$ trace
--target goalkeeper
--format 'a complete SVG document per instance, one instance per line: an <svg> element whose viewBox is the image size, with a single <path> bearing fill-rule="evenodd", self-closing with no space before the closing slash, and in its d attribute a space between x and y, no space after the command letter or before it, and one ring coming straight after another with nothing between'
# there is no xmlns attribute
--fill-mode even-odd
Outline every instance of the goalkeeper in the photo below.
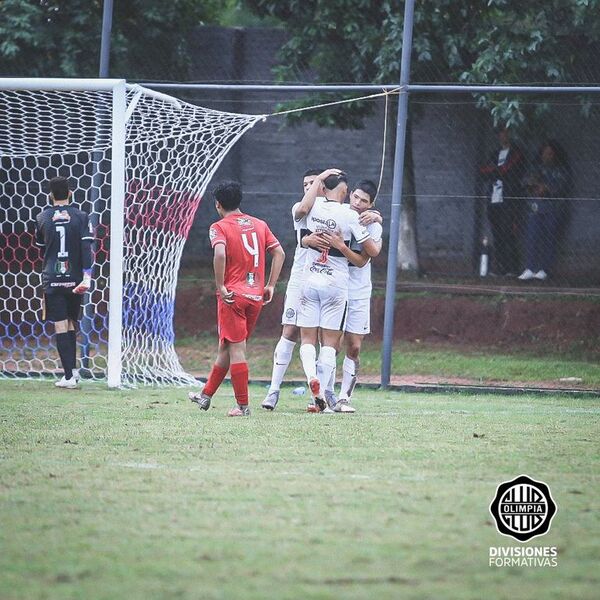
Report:
<svg viewBox="0 0 600 600"><path fill-rule="evenodd" d="M36 245L43 249L43 269L42 273L43 299L43 319L54 323L56 345L65 375L55 385L60 388L73 389L78 386L79 374L76 368L76 336L83 295L91 287L93 230L88 215L70 202L72 196L67 178L55 177L49 181L51 206L44 209L36 218Z"/></svg>

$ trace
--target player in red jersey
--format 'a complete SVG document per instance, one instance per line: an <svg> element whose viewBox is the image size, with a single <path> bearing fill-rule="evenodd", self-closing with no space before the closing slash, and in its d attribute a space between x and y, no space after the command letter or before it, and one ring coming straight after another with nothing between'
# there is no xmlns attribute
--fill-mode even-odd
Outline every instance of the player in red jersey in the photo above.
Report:
<svg viewBox="0 0 600 600"><path fill-rule="evenodd" d="M264 221L241 212L240 208L242 193L240 185L234 182L224 182L213 191L216 209L221 218L209 228L209 236L214 252L213 262L217 292L217 315L219 342L217 357L207 381L201 393L190 392L189 398L205 411L210 407L211 399L229 370L237 404L228 414L232 416L249 416L248 399L248 368L246 360L246 341L252 333L263 305L272 301L275 286L285 258L285 254L279 242ZM268 251L272 256L269 279L265 286L265 256Z"/></svg>

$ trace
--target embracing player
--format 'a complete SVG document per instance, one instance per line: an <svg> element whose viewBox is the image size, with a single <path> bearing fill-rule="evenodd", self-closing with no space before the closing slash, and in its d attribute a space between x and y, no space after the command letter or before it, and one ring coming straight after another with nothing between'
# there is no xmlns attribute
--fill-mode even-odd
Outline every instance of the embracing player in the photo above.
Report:
<svg viewBox="0 0 600 600"><path fill-rule="evenodd" d="M295 213L296 220L306 217L307 230L311 233L303 238L303 243L309 244L304 270L304 284L298 321L301 331L301 341L300 356L315 405L323 412L328 408L323 393L330 379L336 363L336 349L339 345L347 314L348 296L349 264L347 259L339 249L331 247L327 241L320 242L322 233L339 231L346 246L354 238L369 256L376 256L380 248L371 238L366 228L359 223L358 213L343 205L348 192L347 176L338 169L328 169L319 175L305 194ZM320 338L321 346L317 362L316 345ZM324 187L325 197L317 197L319 192ZM353 412L348 406L343 412Z"/></svg>
<svg viewBox="0 0 600 600"><path fill-rule="evenodd" d="M292 357L293 351L299 335L299 329L297 325L297 320L302 291L304 275L304 266L307 250L301 243L302 237L308 233L306 226L306 218L294 218L295 211L301 203L297 202L292 208L292 217L296 238L296 246L291 270L286 290L282 319L282 332L274 351L272 375L269 389L261 406L268 410L274 410L278 402L280 394L280 387ZM305 194L321 171L310 169L303 174L303 190ZM322 190L317 193L322 196Z"/></svg>
<svg viewBox="0 0 600 600"><path fill-rule="evenodd" d="M68 180L64 177L55 177L49 181L51 205L42 211L36 218L36 245L43 249L43 263L42 282L44 294L44 304L43 319L54 323L56 345L65 375L54 385L61 388L72 389L78 387L79 373L76 367L76 338L83 294L90 288L92 273L92 246L94 238L92 226L86 213L70 203L71 193Z"/></svg>
<svg viewBox="0 0 600 600"><path fill-rule="evenodd" d="M240 185L234 182L221 183L214 191L215 207L221 219L210 227L209 236L214 252L213 262L217 295L217 313L219 344L217 356L207 381L201 393L189 392L189 398L204 410L208 410L212 398L229 370L237 406L229 411L228 416L249 416L248 397L248 366L246 360L246 342L254 329L263 305L271 301L285 256L280 244L264 221L241 212L242 191ZM269 280L265 285L265 258L268 251L272 256Z"/></svg>
<svg viewBox="0 0 600 600"><path fill-rule="evenodd" d="M342 413L349 402L357 380L360 361L360 351L365 335L370 334L370 307L372 290L371 273L371 259L380 253L382 245L382 219L380 214L371 210L375 201L377 190L375 183L369 180L360 180L351 193L349 207L360 215L360 221L366 228L378 249L376 254L369 255L355 239L347 246L340 234L323 234L324 238L332 248L337 248L350 261L348 289L348 312L344 329L345 356L343 363L343 371L340 395L334 409Z"/></svg>

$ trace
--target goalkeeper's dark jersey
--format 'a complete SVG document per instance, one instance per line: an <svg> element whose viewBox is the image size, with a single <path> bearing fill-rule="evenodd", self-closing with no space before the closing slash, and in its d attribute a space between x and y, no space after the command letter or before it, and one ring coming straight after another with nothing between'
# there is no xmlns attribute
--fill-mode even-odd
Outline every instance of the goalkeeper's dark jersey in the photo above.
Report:
<svg viewBox="0 0 600 600"><path fill-rule="evenodd" d="M92 257L93 229L89 221L88 214L71 204L60 206L51 206L43 210L36 218L36 244L44 250L42 282L45 293L50 293L72 289L82 281L84 269L92 269Z"/></svg>

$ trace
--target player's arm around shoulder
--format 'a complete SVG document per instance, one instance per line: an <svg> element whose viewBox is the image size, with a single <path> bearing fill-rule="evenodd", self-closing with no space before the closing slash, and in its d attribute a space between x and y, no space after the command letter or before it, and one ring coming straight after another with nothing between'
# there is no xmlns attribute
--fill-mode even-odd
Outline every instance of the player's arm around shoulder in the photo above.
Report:
<svg viewBox="0 0 600 600"><path fill-rule="evenodd" d="M313 207L317 196L322 195L324 188L324 181L331 175L338 175L342 172L338 169L327 169L316 177L311 185L296 208L294 214L295 220L299 220L307 216Z"/></svg>
<svg viewBox="0 0 600 600"><path fill-rule="evenodd" d="M367 230L368 230L372 240L375 244L377 248L377 253L373 255L373 254L369 255L373 258L378 255L381 251L383 243L382 237L383 235L383 229L381 224L377 220L371 224L367 226Z"/></svg>
<svg viewBox="0 0 600 600"><path fill-rule="evenodd" d="M369 257L374 257L378 255L381 249L381 245L377 244L372 238L367 228L359 223L359 214L353 211L349 211L349 227L356 240Z"/></svg>

